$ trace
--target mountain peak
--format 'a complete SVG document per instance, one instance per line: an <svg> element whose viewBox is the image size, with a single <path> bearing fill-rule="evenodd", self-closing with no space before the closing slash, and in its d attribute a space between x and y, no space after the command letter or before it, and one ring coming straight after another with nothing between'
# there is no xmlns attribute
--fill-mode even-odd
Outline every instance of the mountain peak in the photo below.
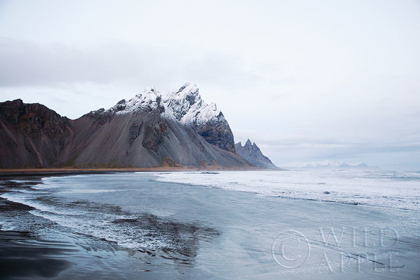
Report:
<svg viewBox="0 0 420 280"><path fill-rule="evenodd" d="M148 87L141 92L135 95L136 96L127 101L123 99L114 106L107 110L109 112L113 112L117 114L133 113L137 111L150 111L156 109L160 106L161 96L159 92L152 87Z"/></svg>
<svg viewBox="0 0 420 280"><path fill-rule="evenodd" d="M165 107L169 108L172 112L174 116L178 121L184 122L186 121L182 119L191 111L196 111L204 105L207 105L203 101L199 93L199 90L195 83L187 82L181 87L176 91L167 93L167 94L162 96Z"/></svg>
<svg viewBox="0 0 420 280"><path fill-rule="evenodd" d="M248 139L245 144L246 145L242 146L241 142L235 144L235 147L238 154L252 164L263 168L273 169L277 169L277 167L272 163L270 159L263 154L260 149L255 142L253 144L250 139Z"/></svg>
<svg viewBox="0 0 420 280"><path fill-rule="evenodd" d="M186 100L189 104L191 106L197 103L201 105L202 101L201 97L199 93L199 89L195 83L191 82L186 82L176 93L172 93L172 98L176 98L184 100Z"/></svg>
<svg viewBox="0 0 420 280"><path fill-rule="evenodd" d="M253 145L251 141L249 140L251 139L247 139L246 144L245 142L244 149L245 147L248 148L252 148Z"/></svg>
<svg viewBox="0 0 420 280"><path fill-rule="evenodd" d="M191 127L202 136L210 143L222 149L235 153L235 149L233 135L228 123L221 112L214 103L207 104L201 97L199 89L195 83L191 82L186 82L179 90L171 92L165 95L162 95L162 101L165 108L166 116L170 118L174 118L183 124Z"/></svg>
<svg viewBox="0 0 420 280"><path fill-rule="evenodd" d="M173 92L169 92L168 94L162 96L163 103L168 111L171 111L174 117L179 121L185 124L196 124L200 125L207 122L214 120L218 120L220 116L224 116L217 108L216 104L212 103L208 104L202 99L200 94L199 89L195 83L191 82L187 82L177 91Z"/></svg>
<svg viewBox="0 0 420 280"><path fill-rule="evenodd" d="M187 92L198 93L199 91L198 87L197 86L194 82L187 82L182 86L181 86L177 92L178 93L183 93Z"/></svg>

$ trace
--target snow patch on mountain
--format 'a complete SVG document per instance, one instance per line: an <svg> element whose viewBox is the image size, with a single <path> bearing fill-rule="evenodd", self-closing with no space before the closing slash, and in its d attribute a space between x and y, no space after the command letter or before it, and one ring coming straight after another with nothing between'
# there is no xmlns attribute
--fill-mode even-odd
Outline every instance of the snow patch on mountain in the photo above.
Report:
<svg viewBox="0 0 420 280"><path fill-rule="evenodd" d="M175 117L179 121L184 124L191 125L200 125L212 121L218 121L223 115L214 103L207 104L201 97L198 88L194 82L186 82L179 90L162 95L162 100L167 115Z"/></svg>
<svg viewBox="0 0 420 280"><path fill-rule="evenodd" d="M147 88L132 98L127 101L124 99L119 102L105 112L109 112L119 114L127 114L134 113L138 111L149 111L154 110L163 105L164 110L161 110L164 117L177 120L183 124L195 126L199 126L206 123L214 121L215 122L224 120L224 116L214 103L207 104L201 97L199 90L196 84L192 82L186 82L179 90L162 94L153 87Z"/></svg>
<svg viewBox="0 0 420 280"><path fill-rule="evenodd" d="M133 98L127 101L124 99L120 101L114 106L106 111L111 112L118 114L126 114L133 113L139 111L149 111L157 109L160 105L161 96L160 93L153 88L147 88Z"/></svg>

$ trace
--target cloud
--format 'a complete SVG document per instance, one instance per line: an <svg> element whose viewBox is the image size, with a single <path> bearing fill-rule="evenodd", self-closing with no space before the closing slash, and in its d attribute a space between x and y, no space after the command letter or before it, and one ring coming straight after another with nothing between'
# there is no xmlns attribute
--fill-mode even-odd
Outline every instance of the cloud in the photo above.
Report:
<svg viewBox="0 0 420 280"><path fill-rule="evenodd" d="M0 58L2 62L0 65L0 86L7 87L19 86L50 85L61 83L92 82L101 84L110 82L115 79L125 77L131 73L139 71L139 60L135 53L130 49L115 45L109 45L96 49L88 49L84 50L57 45L48 47L44 47L30 42L21 41L5 38L0 38Z"/></svg>
<svg viewBox="0 0 420 280"><path fill-rule="evenodd" d="M117 82L165 87L175 83L180 85L184 82L191 80L202 81L210 81L223 87L230 84L246 86L251 81L257 81L257 75L243 70L241 58L217 52L202 52L195 54L189 50L185 50L179 47L143 45L139 46L120 43L109 43L94 47L86 48L78 48L61 45L41 45L29 42L0 37L0 87L45 86L56 86L62 84L92 83L101 85Z"/></svg>
<svg viewBox="0 0 420 280"><path fill-rule="evenodd" d="M227 111L229 104L221 104L220 100L225 100L226 92L230 94L244 92L251 87L257 85L262 78L258 71L244 67L244 63L239 56L213 51L196 50L179 45L158 45L114 42L102 44L95 44L89 47L72 47L61 44L41 44L4 37L0 37L0 94L3 99L12 99L21 98L26 102L40 102L56 110L60 113L73 118L78 117L82 114L103 107L110 107L123 98L130 98L146 86L153 86L163 93L177 88L188 81L195 81L202 91L203 97L209 102L215 102ZM218 101L216 92L221 92Z"/></svg>

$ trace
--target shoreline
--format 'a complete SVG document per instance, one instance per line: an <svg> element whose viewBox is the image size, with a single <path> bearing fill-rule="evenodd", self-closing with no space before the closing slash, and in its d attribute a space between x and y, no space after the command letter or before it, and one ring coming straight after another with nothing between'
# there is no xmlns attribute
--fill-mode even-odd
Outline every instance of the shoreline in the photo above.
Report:
<svg viewBox="0 0 420 280"><path fill-rule="evenodd" d="M119 173L142 172L172 172L195 171L263 171L261 170L268 171L270 170L256 167L247 167L243 168L237 167L227 167L227 168L216 166L214 167L207 167L203 168L195 167L162 167L140 168L39 168L17 169L0 169L0 178L5 177L16 176L20 176L24 177L29 176L58 176L92 174L102 174Z"/></svg>

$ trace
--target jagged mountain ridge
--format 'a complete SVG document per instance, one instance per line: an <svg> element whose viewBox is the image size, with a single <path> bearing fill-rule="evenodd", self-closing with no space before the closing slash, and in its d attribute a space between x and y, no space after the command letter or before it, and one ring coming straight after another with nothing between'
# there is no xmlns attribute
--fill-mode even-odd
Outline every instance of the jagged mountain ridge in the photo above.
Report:
<svg viewBox="0 0 420 280"><path fill-rule="evenodd" d="M122 100L108 110L102 109L88 113L76 120L70 120L39 104L25 104L20 100L1 103L0 136L0 150L3 155L0 160L0 167L5 168L34 167L60 167L64 166L85 167L155 167L167 165L172 166L220 166L224 167L235 166L250 166L247 162L235 153L233 134L221 111L213 104L207 104L203 101L195 84L187 83L177 91L163 95L151 87L127 101ZM34 127L32 132L28 133L29 127Z"/></svg>
<svg viewBox="0 0 420 280"><path fill-rule="evenodd" d="M119 103L105 112L115 112L118 114L124 114L142 111L150 111L158 108L163 114L165 118L176 120L182 124L187 125L194 129L198 134L205 138L207 142L227 151L235 153L235 147L233 134L226 119L221 111L217 109L216 104L212 103L208 104L201 98L198 87L193 83L188 82L182 86L179 90L165 94L162 94L153 88L148 88L133 98L127 101L123 99Z"/></svg>
<svg viewBox="0 0 420 280"><path fill-rule="evenodd" d="M260 149L257 145L256 143L253 143L248 139L245 144L246 145L242 146L241 142L237 143L235 146L237 152L241 157L245 159L253 165L263 168L270 169L278 169L278 167L273 164L270 159L263 154Z"/></svg>

